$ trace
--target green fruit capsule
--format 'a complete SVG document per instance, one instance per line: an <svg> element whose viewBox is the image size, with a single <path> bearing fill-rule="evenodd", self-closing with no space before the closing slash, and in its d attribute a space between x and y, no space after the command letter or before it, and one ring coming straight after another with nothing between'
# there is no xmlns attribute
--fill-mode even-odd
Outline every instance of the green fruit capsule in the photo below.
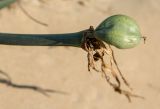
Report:
<svg viewBox="0 0 160 109"><path fill-rule="evenodd" d="M125 15L113 15L102 22L96 29L96 36L97 38L102 40L109 44L110 44L118 48L123 49L132 48L138 45L142 37L140 31L140 29L136 22L136 21L129 17Z"/></svg>

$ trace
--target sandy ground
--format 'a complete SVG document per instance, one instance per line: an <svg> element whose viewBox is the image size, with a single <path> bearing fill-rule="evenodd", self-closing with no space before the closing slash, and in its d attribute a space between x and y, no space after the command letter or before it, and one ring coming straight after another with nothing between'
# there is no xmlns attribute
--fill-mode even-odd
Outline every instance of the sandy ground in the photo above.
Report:
<svg viewBox="0 0 160 109"><path fill-rule="evenodd" d="M142 95L147 99L144 100L133 98L132 103L128 103L127 99L123 96L115 93L112 89L98 73L93 72L90 74L87 70L87 61L86 54L83 50L72 47L34 47L12 46L0 45L0 69L8 73L14 82L18 84L36 85L42 87L66 92L69 94L52 93L47 97L35 91L12 88L0 83L0 109L119 109L117 108L126 109L160 109L160 55L160 48L159 44L160 38L160 21L159 23L160 15L160 0L80 0L82 1L74 0L44 0L44 4L36 0L21 0L21 3L30 14L40 20L49 24L49 27L45 27L38 24L29 19L20 9L16 4L10 9L5 8L0 11L0 32L19 33L60 33L73 32L86 29L91 25L96 26L103 20L109 16L115 14L125 14L134 18L138 23L144 36L147 36L147 43L143 45L143 42L135 48L126 50L120 50L113 47L116 55L117 60L122 71L134 89L135 93Z"/></svg>

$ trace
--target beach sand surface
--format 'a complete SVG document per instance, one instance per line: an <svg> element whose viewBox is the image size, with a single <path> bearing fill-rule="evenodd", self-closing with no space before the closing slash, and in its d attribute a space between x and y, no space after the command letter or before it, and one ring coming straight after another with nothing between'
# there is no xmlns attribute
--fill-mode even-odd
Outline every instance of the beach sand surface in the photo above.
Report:
<svg viewBox="0 0 160 109"><path fill-rule="evenodd" d="M22 85L33 85L48 89L56 90L47 96L35 91L27 89L21 89L7 86L3 83L0 83L0 109L119 109L160 109L160 47L159 43L160 39L160 1L156 0L44 0L40 2L39 0L21 0L21 5L35 18L50 25L46 27L36 23L27 17L18 6L16 3L12 5L10 9L6 8L0 10L0 32L31 34L45 34L66 33L75 32L86 29L91 25L95 27L105 19L110 16L116 14L124 14L130 16L136 20L141 29L141 33L148 38L145 45L142 40L142 42L136 47L132 49L121 50L113 47L118 64L125 77L133 88L133 92L145 97L145 100L136 98L132 98L132 103L129 103L126 97L115 92L114 91L101 76L101 74L93 71L88 73L87 64L87 53L80 48L72 47L47 47L33 46L35 47L27 46L14 46L0 45L0 69L9 75L14 83ZM2 74L0 78L5 78ZM64 92L66 93L59 93L59 91Z"/></svg>

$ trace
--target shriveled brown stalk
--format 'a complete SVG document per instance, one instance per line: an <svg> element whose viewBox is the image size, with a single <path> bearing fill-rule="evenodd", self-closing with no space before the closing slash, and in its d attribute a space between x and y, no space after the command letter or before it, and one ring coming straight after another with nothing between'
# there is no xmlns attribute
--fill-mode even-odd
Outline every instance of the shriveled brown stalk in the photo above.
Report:
<svg viewBox="0 0 160 109"><path fill-rule="evenodd" d="M88 63L88 70L90 71L92 69L96 71L96 72L100 72L102 73L102 77L104 77L109 84L109 85L113 87L114 90L120 94L121 94L125 95L128 99L129 102L131 102L131 97L133 97L144 98L142 97L134 94L129 91L128 91L121 89L121 82L118 76L118 74L120 75L121 79L122 79L124 84L130 89L131 89L130 85L124 77L118 66L118 65L114 56L114 53L110 45L107 45L107 46L100 40L95 37L95 32L93 26L90 26L90 28L84 32L83 37L83 42L81 47L86 51L87 51ZM106 55L109 56L109 64L106 64L104 60L104 56ZM113 77L116 81L116 83L112 82L111 83L110 76L106 73L108 73L110 72ZM99 70L96 65L99 60L101 64L101 69ZM105 71L108 70L109 72ZM115 65L115 69L114 67Z"/></svg>

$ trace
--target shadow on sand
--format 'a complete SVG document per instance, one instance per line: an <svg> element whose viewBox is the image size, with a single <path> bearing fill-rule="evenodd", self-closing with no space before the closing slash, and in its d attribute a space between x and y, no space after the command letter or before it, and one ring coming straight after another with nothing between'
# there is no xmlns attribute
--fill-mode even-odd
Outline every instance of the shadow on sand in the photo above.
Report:
<svg viewBox="0 0 160 109"><path fill-rule="evenodd" d="M69 93L57 90L47 89L39 87L40 86L33 85L19 84L15 83L12 81L10 76L5 72L1 70L0 69L0 74L5 77L1 78L0 76L0 83L4 84L11 87L19 89L27 89L25 90L29 89L27 90L32 90L40 93L48 97L49 97L49 93L53 93L64 94L65 95Z"/></svg>

